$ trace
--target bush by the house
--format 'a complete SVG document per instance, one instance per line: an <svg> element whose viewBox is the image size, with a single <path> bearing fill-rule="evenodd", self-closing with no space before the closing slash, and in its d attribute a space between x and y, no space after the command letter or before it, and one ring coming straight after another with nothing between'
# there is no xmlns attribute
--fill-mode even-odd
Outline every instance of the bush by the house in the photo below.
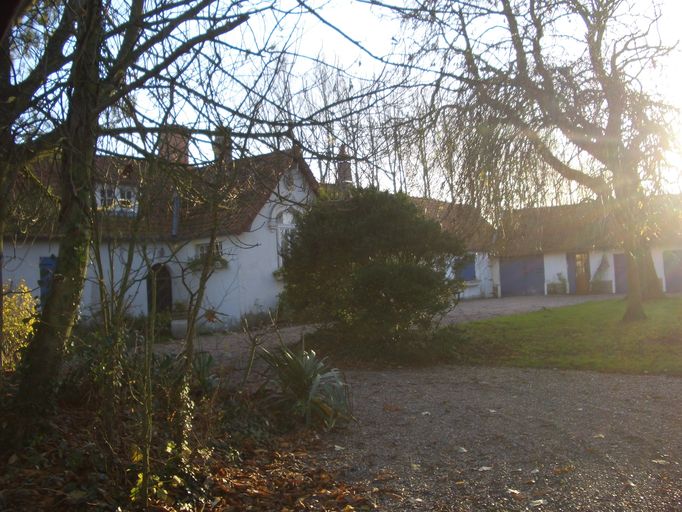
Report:
<svg viewBox="0 0 682 512"><path fill-rule="evenodd" d="M283 258L282 276L285 284L284 302L301 320L332 323L358 342L373 341L396 342L402 333L415 326L427 327L435 315L451 307L460 284L454 277L455 261L461 261L463 246L454 236L442 230L439 224L425 217L407 196L366 189L353 191L347 198L320 200L297 219L297 228L291 236Z"/></svg>
<svg viewBox="0 0 682 512"><path fill-rule="evenodd" d="M20 351L27 343L29 338L33 332L36 315L36 308L37 302L25 282L21 280L17 285L11 288L7 285L3 286L2 292L4 296L3 305L3 336L2 355L3 369L14 369L19 361Z"/></svg>

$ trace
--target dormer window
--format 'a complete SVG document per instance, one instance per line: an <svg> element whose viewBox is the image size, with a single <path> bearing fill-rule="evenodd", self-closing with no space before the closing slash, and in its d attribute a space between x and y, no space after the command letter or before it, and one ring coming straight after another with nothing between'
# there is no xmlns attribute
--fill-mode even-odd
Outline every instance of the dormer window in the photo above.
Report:
<svg viewBox="0 0 682 512"><path fill-rule="evenodd" d="M134 188L129 186L122 186L103 185L99 187L98 200L98 209L112 215L129 216L135 216L137 213L137 205L136 192Z"/></svg>
<svg viewBox="0 0 682 512"><path fill-rule="evenodd" d="M135 193L133 189L129 187L119 187L119 197L118 201L121 208L127 208L129 209L134 207L135 203Z"/></svg>

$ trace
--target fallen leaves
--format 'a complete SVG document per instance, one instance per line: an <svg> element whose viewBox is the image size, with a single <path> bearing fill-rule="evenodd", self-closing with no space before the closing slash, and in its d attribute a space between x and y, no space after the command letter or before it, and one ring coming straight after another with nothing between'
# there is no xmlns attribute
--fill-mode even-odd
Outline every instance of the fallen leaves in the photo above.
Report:
<svg viewBox="0 0 682 512"><path fill-rule="evenodd" d="M305 451L293 451L253 452L245 454L243 463L235 466L219 468L214 475L214 488L212 493L220 500L212 506L220 511L265 510L279 511L330 510L348 512L372 510L376 508L372 500L368 497L370 491L339 482L334 475L315 465L313 460Z"/></svg>
<svg viewBox="0 0 682 512"><path fill-rule="evenodd" d="M553 473L558 476L561 475L575 471L575 466L572 464L568 464L563 466L559 466L553 469Z"/></svg>

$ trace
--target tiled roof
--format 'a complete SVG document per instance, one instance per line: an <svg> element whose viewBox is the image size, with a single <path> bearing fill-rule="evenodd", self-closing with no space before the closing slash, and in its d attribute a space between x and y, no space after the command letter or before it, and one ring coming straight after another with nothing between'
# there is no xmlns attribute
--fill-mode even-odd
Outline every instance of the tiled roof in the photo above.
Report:
<svg viewBox="0 0 682 512"><path fill-rule="evenodd" d="M213 221L209 206L204 199L216 190L216 183L220 182L221 206L218 217L218 235L237 235L248 230L256 216L270 197L281 177L296 165L312 191L317 191L318 183L297 148L231 161L219 167L209 166L202 168L183 166L155 168L144 161L117 157L97 156L95 164L96 184L105 184L134 186L139 194L138 204L141 214L136 217L121 215L100 215L103 238L127 238L134 231L138 237L146 239L176 239L187 240L208 236ZM56 204L46 198L45 189L55 192L60 187L55 169L58 163L44 161L35 166L31 173L36 179L21 176L13 194L16 201L26 204L24 218L14 220L14 226L6 232L19 231L31 236L50 237L56 233L58 212ZM174 190L178 190L180 211L177 233L173 237L173 209L177 205Z"/></svg>
<svg viewBox="0 0 682 512"><path fill-rule="evenodd" d="M515 256L555 252L581 252L596 249L619 248L624 238L621 225L617 220L609 204L605 205L596 201L589 201L578 204L513 210L503 216L495 246L496 252L505 256ZM680 196L666 195L651 198L647 207L650 212L648 217L649 227L645 234L652 242L663 243L679 243L682 239L682 202Z"/></svg>
<svg viewBox="0 0 682 512"><path fill-rule="evenodd" d="M439 222L444 230L451 232L464 241L466 248L470 251L489 251L494 241L494 230L491 224L484 219L480 212L475 206L451 203L432 199L411 197L411 199L426 216Z"/></svg>
<svg viewBox="0 0 682 512"><path fill-rule="evenodd" d="M284 152L275 152L264 155L233 161L221 176L216 176L215 168L197 169L192 171L196 191L203 191L207 194L219 183L221 194L225 194L217 215L218 234L235 235L248 231L256 217L271 196L282 176L296 165L311 189L317 192L318 184L307 164L295 150ZM210 204L201 201L202 197L197 197L195 202L184 198L181 208L179 237L183 239L199 238L209 236L213 222Z"/></svg>

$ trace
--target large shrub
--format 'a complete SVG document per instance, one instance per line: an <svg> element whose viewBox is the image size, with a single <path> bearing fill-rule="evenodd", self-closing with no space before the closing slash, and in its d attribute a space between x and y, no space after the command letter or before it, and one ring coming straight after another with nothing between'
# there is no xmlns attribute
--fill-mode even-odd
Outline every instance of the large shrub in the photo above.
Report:
<svg viewBox="0 0 682 512"><path fill-rule="evenodd" d="M306 212L297 216L297 228L290 236L283 258L282 274L285 286L284 301L300 318L308 321L331 322L363 338L365 333L375 339L392 340L401 332L415 325L427 326L435 315L451 307L460 283L453 278L455 262L460 261L463 254L462 243L452 235L442 230L439 224L425 217L407 196L366 189L352 191L350 196L342 199L321 199Z"/></svg>
<svg viewBox="0 0 682 512"><path fill-rule="evenodd" d="M31 291L22 279L17 286L11 288L7 285L3 286L2 292L4 296L3 305L3 340L2 353L3 369L14 369L19 361L21 349L26 346L29 338L33 332L36 315L37 300L31 295Z"/></svg>

